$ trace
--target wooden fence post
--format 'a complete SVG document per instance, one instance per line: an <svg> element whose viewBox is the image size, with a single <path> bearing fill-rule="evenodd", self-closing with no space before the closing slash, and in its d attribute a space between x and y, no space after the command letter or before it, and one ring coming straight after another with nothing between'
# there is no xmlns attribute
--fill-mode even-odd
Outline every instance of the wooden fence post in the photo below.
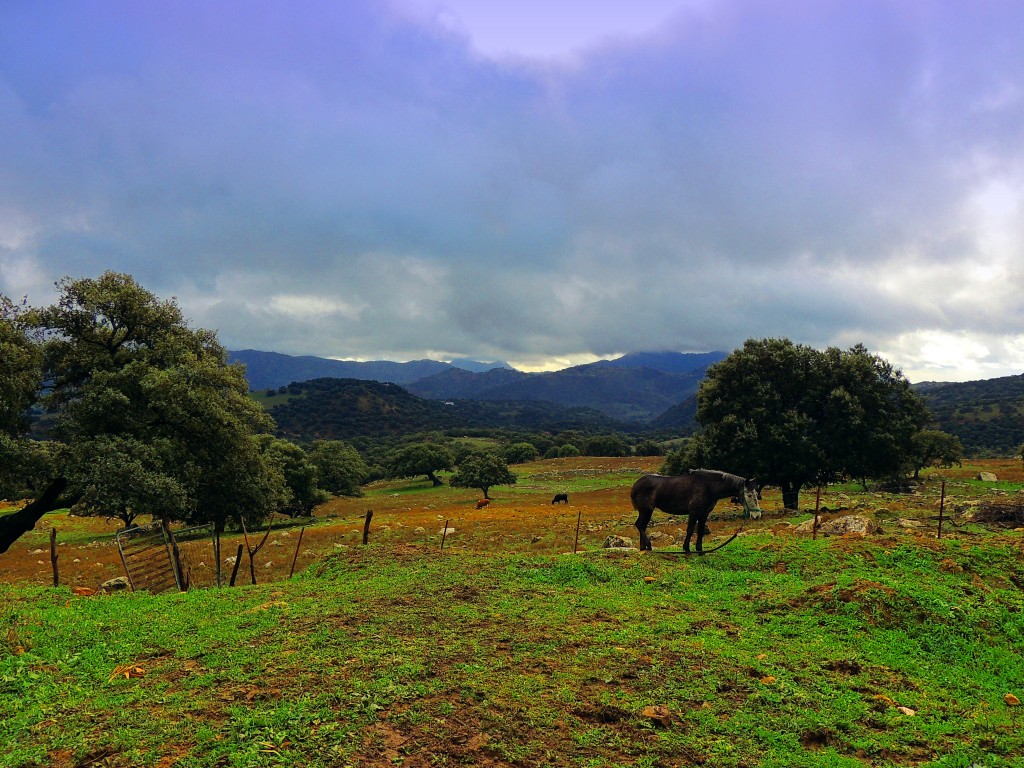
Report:
<svg viewBox="0 0 1024 768"><path fill-rule="evenodd" d="M820 484L817 489L815 510L813 527L812 530L812 540L816 540L816 536L819 525L819 515L821 492Z"/></svg>
<svg viewBox="0 0 1024 768"><path fill-rule="evenodd" d="M238 571L241 564L243 551L243 545L239 544L237 548L236 556L229 583L229 587L234 587Z"/></svg>
<svg viewBox="0 0 1024 768"><path fill-rule="evenodd" d="M53 573L53 586L58 587L60 583L58 564L58 556L56 546L56 541L57 531L55 527L51 529L50 540L50 556Z"/></svg>
<svg viewBox="0 0 1024 768"><path fill-rule="evenodd" d="M187 585L183 571L180 556L180 552L175 538L170 528L169 521L165 518L161 522L164 533L170 546L172 567L177 585L180 591L187 591Z"/></svg>
<svg viewBox="0 0 1024 768"><path fill-rule="evenodd" d="M289 579L293 576L302 541L302 538L304 533L305 525L300 530L300 535L298 539L289 575Z"/></svg>
<svg viewBox="0 0 1024 768"><path fill-rule="evenodd" d="M373 515L373 510L371 509L366 512L364 523L362 542L364 546L368 544L369 533L371 522Z"/></svg>
<svg viewBox="0 0 1024 768"><path fill-rule="evenodd" d="M943 479L941 489L940 506L938 526L938 537L941 541L944 513L945 491L946 487L946 481Z"/></svg>
<svg viewBox="0 0 1024 768"><path fill-rule="evenodd" d="M578 513L574 544L573 554L577 554L578 546L579 534L581 521L582 511L582 507Z"/></svg>
<svg viewBox="0 0 1024 768"><path fill-rule="evenodd" d="M444 545L449 524L449 520L446 520L444 526L442 533L442 538L439 551L443 554L443 549Z"/></svg>

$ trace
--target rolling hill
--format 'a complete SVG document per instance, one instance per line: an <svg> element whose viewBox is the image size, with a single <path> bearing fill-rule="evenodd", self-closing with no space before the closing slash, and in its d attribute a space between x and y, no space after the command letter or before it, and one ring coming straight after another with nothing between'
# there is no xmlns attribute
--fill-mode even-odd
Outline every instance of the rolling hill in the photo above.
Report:
<svg viewBox="0 0 1024 768"><path fill-rule="evenodd" d="M914 385L914 389L923 397L932 415L934 427L959 437L967 454L976 457L1005 456L1017 454L1024 443L1024 374L970 382L925 382Z"/></svg>
<svg viewBox="0 0 1024 768"><path fill-rule="evenodd" d="M616 421L593 409L565 407L545 402L484 401L462 400L448 401L430 400L419 397L394 384L352 379L321 378L289 385L281 403L275 405L273 397L265 398L264 403L277 423L279 434L292 440L337 439L395 436L423 431L480 428L500 428L558 432L569 429L577 429L588 433L626 431L633 426Z"/></svg>

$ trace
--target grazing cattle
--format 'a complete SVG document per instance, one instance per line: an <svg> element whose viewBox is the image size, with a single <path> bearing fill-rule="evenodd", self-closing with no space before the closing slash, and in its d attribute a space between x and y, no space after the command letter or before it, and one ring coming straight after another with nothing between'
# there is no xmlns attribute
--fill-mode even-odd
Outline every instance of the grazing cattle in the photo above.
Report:
<svg viewBox="0 0 1024 768"><path fill-rule="evenodd" d="M480 499L476 504L476 509L480 509L485 507L490 504L490 499Z"/></svg>
<svg viewBox="0 0 1024 768"><path fill-rule="evenodd" d="M687 531L683 550L688 553L691 538L696 530L696 552L701 555L706 520L719 499L738 496L748 516L756 518L761 517L755 481L719 471L697 469L676 476L646 475L636 481L631 490L632 504L639 514L635 524L640 535L641 549L650 551L652 546L646 531L655 507L673 515L688 515Z"/></svg>
<svg viewBox="0 0 1024 768"><path fill-rule="evenodd" d="M568 503L568 495L565 493L557 493L554 497L551 504L562 503Z"/></svg>

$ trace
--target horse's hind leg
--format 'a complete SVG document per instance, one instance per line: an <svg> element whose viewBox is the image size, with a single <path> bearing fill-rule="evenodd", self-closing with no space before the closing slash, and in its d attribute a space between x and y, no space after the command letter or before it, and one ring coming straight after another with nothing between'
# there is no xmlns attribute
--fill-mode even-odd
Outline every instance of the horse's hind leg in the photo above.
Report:
<svg viewBox="0 0 1024 768"><path fill-rule="evenodd" d="M639 534L640 544L640 550L652 551L652 543L646 533L646 529L649 524L654 511L652 507L647 507L643 505L637 505L638 517L635 524Z"/></svg>
<svg viewBox="0 0 1024 768"><path fill-rule="evenodd" d="M707 531L706 520L707 522L708 513L692 516L697 519L696 526L697 535L696 544L696 551L698 555L703 555L703 550L702 545L704 536Z"/></svg>

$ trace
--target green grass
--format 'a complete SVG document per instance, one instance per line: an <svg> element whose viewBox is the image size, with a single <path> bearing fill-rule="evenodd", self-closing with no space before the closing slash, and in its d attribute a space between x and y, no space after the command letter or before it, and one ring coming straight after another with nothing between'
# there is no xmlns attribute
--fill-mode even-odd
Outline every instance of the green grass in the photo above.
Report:
<svg viewBox="0 0 1024 768"><path fill-rule="evenodd" d="M1024 699L1024 562L1018 545L989 541L983 548L955 541L905 545L750 536L709 557L689 559L591 552L576 556L401 555L373 546L345 553L287 583L165 596L134 594L79 598L62 589L0 588L0 766L65 764L223 766L275 765L774 766L1007 766L1024 764L1024 712L1005 703L1007 692ZM670 724L656 724L642 713L653 704L668 708ZM141 667L142 677L117 676L120 664Z"/></svg>

